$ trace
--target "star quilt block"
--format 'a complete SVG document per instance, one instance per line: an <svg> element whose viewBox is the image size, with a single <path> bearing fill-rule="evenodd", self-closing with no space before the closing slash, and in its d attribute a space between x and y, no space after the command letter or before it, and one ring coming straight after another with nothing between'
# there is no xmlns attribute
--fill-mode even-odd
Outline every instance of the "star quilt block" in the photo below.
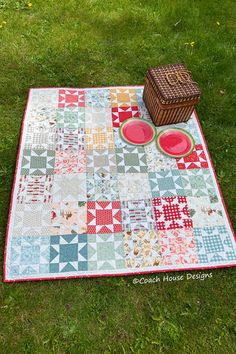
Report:
<svg viewBox="0 0 236 354"><path fill-rule="evenodd" d="M36 176L45 175L53 175L54 171L55 157L55 151L53 150L48 150L24 149L23 151L23 155L21 163L21 175L38 175Z"/></svg>
<svg viewBox="0 0 236 354"><path fill-rule="evenodd" d="M56 126L59 130L59 128L64 129L73 129L84 128L85 126L85 108L83 107L66 107L57 110L56 121Z"/></svg>
<svg viewBox="0 0 236 354"><path fill-rule="evenodd" d="M194 234L200 262L204 264L209 263L213 263L225 261L230 261L234 260L236 255L232 240L229 235L229 234L225 226L213 226L200 228L198 227L194 228Z"/></svg>
<svg viewBox="0 0 236 354"><path fill-rule="evenodd" d="M87 199L86 177L86 173L79 173L77 174L58 174L54 175L53 186L52 188L53 202L59 203L63 202L77 202L86 201Z"/></svg>
<svg viewBox="0 0 236 354"><path fill-rule="evenodd" d="M84 107L85 105L85 94L84 90L70 90L65 89L59 91L58 108L71 107Z"/></svg>
<svg viewBox="0 0 236 354"><path fill-rule="evenodd" d="M112 174L117 172L117 168L115 150L101 149L99 150L87 150L86 153L86 171L89 173L110 173Z"/></svg>
<svg viewBox="0 0 236 354"><path fill-rule="evenodd" d="M208 168L205 168L201 169L196 169L178 170L178 173L180 177L183 187L184 191L184 195L189 196L199 197L206 196L214 196L215 194L214 182L209 169Z"/></svg>
<svg viewBox="0 0 236 354"><path fill-rule="evenodd" d="M165 171L155 172L150 172L149 174L149 178L152 195L153 198L167 197L178 196L186 196L185 191L184 189L182 180L178 170L169 170Z"/></svg>
<svg viewBox="0 0 236 354"><path fill-rule="evenodd" d="M88 217L88 231L87 229L88 234L94 234L113 233L122 232L123 229L121 217L121 206L119 201L114 201L110 202L104 201L96 202L91 200L88 204L87 219Z"/></svg>
<svg viewBox="0 0 236 354"><path fill-rule="evenodd" d="M147 172L147 164L145 151L143 147L137 146L139 147L131 147L117 148L116 151L116 156L117 172L120 173L134 173Z"/></svg>
<svg viewBox="0 0 236 354"><path fill-rule="evenodd" d="M82 271L86 271L88 268L88 252L87 235L81 234L83 235L76 234L70 235L56 236L52 236L50 239L50 257L49 272L52 273L63 273Z"/></svg>
<svg viewBox="0 0 236 354"><path fill-rule="evenodd" d="M137 99L136 92L135 88L112 88L111 90L110 88L110 93L111 103L112 107L131 107L133 106L138 107L138 103Z"/></svg>
<svg viewBox="0 0 236 354"><path fill-rule="evenodd" d="M110 270L121 269L125 267L124 255L123 238L122 233L113 233L111 234L88 234L88 269L92 271L97 270L101 270L105 271Z"/></svg>

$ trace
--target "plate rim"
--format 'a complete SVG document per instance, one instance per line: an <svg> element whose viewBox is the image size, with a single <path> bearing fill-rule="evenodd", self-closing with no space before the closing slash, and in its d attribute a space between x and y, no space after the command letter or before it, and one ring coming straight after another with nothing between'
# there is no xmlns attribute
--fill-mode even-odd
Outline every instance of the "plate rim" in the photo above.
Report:
<svg viewBox="0 0 236 354"><path fill-rule="evenodd" d="M156 145L159 151L160 151L165 155L169 157L176 158L180 158L185 157L191 154L193 151L196 144L195 140L191 133L190 133L186 130L182 128L178 128L172 127L174 128L168 128L164 129L160 132L157 134L156 139ZM159 143L160 136L165 132L169 130L177 130L181 131L190 138L191 142L192 142L192 146L190 150L186 153L181 155L176 155L170 154L164 151L161 147Z"/></svg>
<svg viewBox="0 0 236 354"><path fill-rule="evenodd" d="M150 122L146 119L142 118L129 118L122 122L120 127L119 130L120 136L122 139L122 140L131 145L137 146L135 145L141 146L145 146L153 142L157 135L156 128L154 124ZM129 123L131 121L143 121L149 125L153 130L154 133L152 139L146 143L133 143L129 141L129 140L125 138L122 132L125 125Z"/></svg>

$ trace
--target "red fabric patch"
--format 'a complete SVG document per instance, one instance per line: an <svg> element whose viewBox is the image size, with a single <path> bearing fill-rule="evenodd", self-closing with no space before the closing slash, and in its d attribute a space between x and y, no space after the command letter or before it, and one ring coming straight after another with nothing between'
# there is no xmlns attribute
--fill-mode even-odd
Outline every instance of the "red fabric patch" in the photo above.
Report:
<svg viewBox="0 0 236 354"><path fill-rule="evenodd" d="M162 259L162 265L173 265L190 264L194 263L195 264L199 263L195 241L193 231L192 229L188 229L182 228L183 229L178 229L167 231L159 231L158 235L159 239L160 250Z"/></svg>
<svg viewBox="0 0 236 354"><path fill-rule="evenodd" d="M88 233L93 234L108 233L121 232L123 231L121 219L121 209L120 202L116 201L111 202L87 202L88 209L87 213L88 229Z"/></svg>
<svg viewBox="0 0 236 354"><path fill-rule="evenodd" d="M177 159L176 160L178 168L179 169L191 169L208 168L208 164L206 156L203 150L203 146L200 144L196 145L195 146L193 152L189 155L188 156Z"/></svg>
<svg viewBox="0 0 236 354"><path fill-rule="evenodd" d="M154 212L156 221L157 229L160 230L168 230L186 228L191 228L193 224L190 215L187 202L187 197L181 197L154 198L153 201Z"/></svg>
<svg viewBox="0 0 236 354"><path fill-rule="evenodd" d="M112 115L113 127L120 127L121 123L130 118L139 118L140 116L139 111L137 106L131 106L127 107L113 107L112 110Z"/></svg>
<svg viewBox="0 0 236 354"><path fill-rule="evenodd" d="M59 90L59 97L58 108L73 107L84 107L85 105L85 94L84 90Z"/></svg>

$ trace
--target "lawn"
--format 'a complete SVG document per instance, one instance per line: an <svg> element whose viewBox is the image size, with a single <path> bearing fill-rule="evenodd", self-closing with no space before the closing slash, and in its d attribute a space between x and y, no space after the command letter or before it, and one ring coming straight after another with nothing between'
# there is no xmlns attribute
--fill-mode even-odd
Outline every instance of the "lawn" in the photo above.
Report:
<svg viewBox="0 0 236 354"><path fill-rule="evenodd" d="M24 1L0 0L0 64L0 197L0 261L2 270L5 233L18 141L28 88L53 86L80 87L143 84L146 71L148 67L169 63L182 62L188 66L202 90L202 99L198 107L198 112L232 222L236 227L236 143L236 127L235 122L236 100L235 80L236 74L236 4L234 0L215 1L171 0L115 0L85 0L51 1L34 0L28 4ZM212 277L202 280L187 279L187 273L168 273L169 277L184 275L184 280L172 282L164 281L147 285L133 284L134 277L102 278L8 284L0 282L0 353L182 353L236 353L235 301L235 268L212 270ZM144 279L149 279L154 276L148 275ZM211 274L210 270L201 272Z"/></svg>

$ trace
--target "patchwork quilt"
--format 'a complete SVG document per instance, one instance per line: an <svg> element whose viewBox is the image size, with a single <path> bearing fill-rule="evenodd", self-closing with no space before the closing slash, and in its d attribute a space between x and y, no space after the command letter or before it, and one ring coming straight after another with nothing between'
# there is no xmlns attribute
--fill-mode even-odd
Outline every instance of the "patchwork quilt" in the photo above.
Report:
<svg viewBox="0 0 236 354"><path fill-rule="evenodd" d="M120 138L119 129L122 122L133 117L151 120L142 99L143 87L111 87L109 88L71 89L61 88L31 89L23 123L8 222L4 268L5 281L40 280L44 279L117 275L232 266L236 264L236 245L233 232L216 180L214 172L197 117L194 113L187 123L176 124L171 126L184 128L192 134L196 144L193 152L187 157L175 159L165 156L157 150L155 141L145 146L133 146L126 143ZM157 133L167 127L156 127Z"/></svg>

